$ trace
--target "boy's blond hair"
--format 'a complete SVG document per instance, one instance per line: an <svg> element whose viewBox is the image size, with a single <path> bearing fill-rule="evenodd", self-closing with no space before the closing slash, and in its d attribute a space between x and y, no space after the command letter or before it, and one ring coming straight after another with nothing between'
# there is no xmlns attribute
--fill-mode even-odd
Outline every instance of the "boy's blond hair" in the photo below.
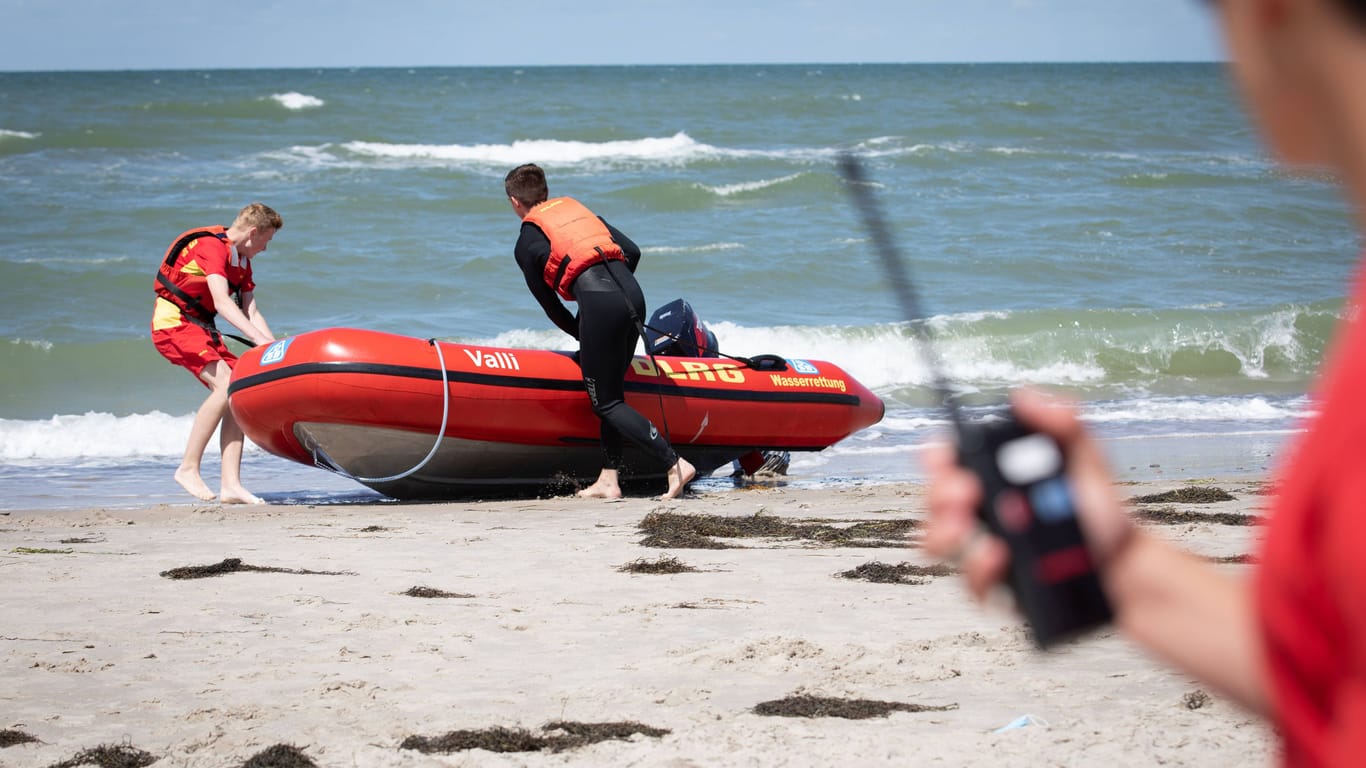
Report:
<svg viewBox="0 0 1366 768"><path fill-rule="evenodd" d="M253 202L242 209L237 216L233 226L245 229L269 229L278 230L283 227L283 219L275 210L260 202Z"/></svg>

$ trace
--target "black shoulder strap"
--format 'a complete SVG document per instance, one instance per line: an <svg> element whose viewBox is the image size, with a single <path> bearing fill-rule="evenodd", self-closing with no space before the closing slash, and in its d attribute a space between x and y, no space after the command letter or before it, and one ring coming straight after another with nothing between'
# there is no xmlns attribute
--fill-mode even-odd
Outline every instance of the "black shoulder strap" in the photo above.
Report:
<svg viewBox="0 0 1366 768"><path fill-rule="evenodd" d="M179 302L180 308L202 324L212 324L217 313L210 310L199 301L178 286L159 269L156 275L157 282L171 294Z"/></svg>
<svg viewBox="0 0 1366 768"><path fill-rule="evenodd" d="M248 339L234 334L224 333L218 330L214 322L217 313L211 312L198 301L173 283L164 273L158 270L157 275L157 280L160 285L165 288L177 299L182 302L179 306L182 310L185 318L191 322L203 328L214 336L223 336L233 339L250 347L257 346Z"/></svg>
<svg viewBox="0 0 1366 768"><path fill-rule="evenodd" d="M163 269L159 268L156 275L157 282L177 300L187 319L204 328L214 335L223 335L250 346L255 346L251 341L233 334L224 334L218 331L214 322L217 313L208 309L202 303L175 284L167 275ZM179 255L191 242L203 237L213 236L226 241L226 234L205 230L189 232L174 243L171 247L164 262L165 267L173 266ZM241 293L240 286L229 286L234 293L234 300L241 306Z"/></svg>
<svg viewBox="0 0 1366 768"><path fill-rule="evenodd" d="M175 242L168 251L167 255L164 261L164 265L168 267L172 266L180 254L191 242L200 238L210 236L217 237L221 240L226 241L226 235L223 233L219 233L207 230L191 231Z"/></svg>

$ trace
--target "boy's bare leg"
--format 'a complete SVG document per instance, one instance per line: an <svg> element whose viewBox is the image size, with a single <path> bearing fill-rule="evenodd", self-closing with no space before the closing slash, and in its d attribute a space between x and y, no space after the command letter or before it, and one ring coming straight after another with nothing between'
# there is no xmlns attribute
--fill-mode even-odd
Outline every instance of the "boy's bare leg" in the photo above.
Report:
<svg viewBox="0 0 1366 768"><path fill-rule="evenodd" d="M177 483L194 497L207 501L214 499L215 495L202 479L201 466L203 455L209 441L226 411L227 403L227 383L230 378L230 370L222 361L213 361L199 375L211 388L210 394L196 412L181 464L175 472L174 477ZM217 384L221 377L222 387Z"/></svg>
<svg viewBox="0 0 1366 768"><path fill-rule="evenodd" d="M241 459L244 446L244 434L230 410L225 410L220 428L220 443L222 459L220 501L225 504L264 504L264 500L251 493L241 484L240 473Z"/></svg>

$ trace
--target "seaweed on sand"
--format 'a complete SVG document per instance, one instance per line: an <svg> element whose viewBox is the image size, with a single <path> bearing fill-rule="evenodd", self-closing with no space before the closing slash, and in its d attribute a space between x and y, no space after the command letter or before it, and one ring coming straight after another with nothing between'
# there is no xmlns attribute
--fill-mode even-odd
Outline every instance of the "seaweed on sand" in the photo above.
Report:
<svg viewBox="0 0 1366 768"><path fill-rule="evenodd" d="M216 564L200 566L183 566L160 572L160 576L174 580L206 578L232 573L252 571L261 572L287 573L305 575L349 575L345 572L315 571L303 569L293 569L277 567L258 566L245 564L238 558L228 558Z"/></svg>
<svg viewBox="0 0 1366 768"><path fill-rule="evenodd" d="M1188 503L1199 504L1212 503L1235 500L1232 495L1220 488L1203 486L1190 486L1159 493L1133 497L1129 500L1134 503Z"/></svg>
<svg viewBox="0 0 1366 768"><path fill-rule="evenodd" d="M662 556L652 561L641 558L620 566L616 569L621 572L651 574L670 574L690 572L698 572L697 568L691 566L671 556Z"/></svg>
<svg viewBox="0 0 1366 768"><path fill-rule="evenodd" d="M399 749L410 749L428 753L447 753L477 749L501 753L549 751L558 752L609 740L625 740L636 734L657 738L667 735L670 731L632 722L587 723L568 721L555 721L542 726L542 733L533 732L524 728L512 728L500 726L477 730L469 729L455 730L436 737L409 736L400 744Z"/></svg>
<svg viewBox="0 0 1366 768"><path fill-rule="evenodd" d="M1260 516L1226 512L1210 513L1178 510L1168 507L1153 510L1143 509L1133 512L1134 516L1141 520L1162 524L1175 525L1197 523L1213 523L1227 525L1239 525L1243 526L1259 524L1261 520Z"/></svg>
<svg viewBox="0 0 1366 768"><path fill-rule="evenodd" d="M48 768L75 768L79 766L94 765L100 768L142 768L155 762L159 759L147 752L132 746L126 745L101 745L94 748L83 750L67 760L54 764Z"/></svg>
<svg viewBox="0 0 1366 768"><path fill-rule="evenodd" d="M318 768L317 763L306 755L303 750L295 746L281 743L272 746L255 754L242 764L241 768Z"/></svg>
<svg viewBox="0 0 1366 768"><path fill-rule="evenodd" d="M464 593L454 593L427 586L413 586L401 594L406 596L422 598L460 598L464 599L473 598L475 595Z"/></svg>
<svg viewBox="0 0 1366 768"><path fill-rule="evenodd" d="M918 585L927 583L927 577L947 576L957 573L956 569L944 564L921 566L903 562L894 565L873 560L850 570L837 573L837 577L849 579L860 579L875 583L894 583Z"/></svg>
<svg viewBox="0 0 1366 768"><path fill-rule="evenodd" d="M726 548L730 546L714 540L718 538L759 538L796 540L829 547L901 547L909 544L909 533L918 526L917 520L905 519L839 521L820 519L786 519L771 515L757 514L749 516L694 515L665 512L651 512L638 524L639 529L650 535L640 543L645 546L679 548Z"/></svg>
<svg viewBox="0 0 1366 768"><path fill-rule="evenodd" d="M946 711L957 709L958 704L930 705L861 699L845 699L804 695L798 695L759 703L752 710L758 715L813 718L820 717L835 717L847 719L866 719L876 717L884 717L895 711L913 712Z"/></svg>
<svg viewBox="0 0 1366 768"><path fill-rule="evenodd" d="M22 731L11 729L0 730L0 748L4 748L19 744L28 743L34 743L39 741L37 738Z"/></svg>

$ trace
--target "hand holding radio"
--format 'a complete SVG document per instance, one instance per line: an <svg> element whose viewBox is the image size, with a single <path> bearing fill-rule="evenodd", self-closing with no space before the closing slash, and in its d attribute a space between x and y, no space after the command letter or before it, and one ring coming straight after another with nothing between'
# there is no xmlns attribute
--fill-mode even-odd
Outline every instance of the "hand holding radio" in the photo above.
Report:
<svg viewBox="0 0 1366 768"><path fill-rule="evenodd" d="M923 544L931 555L957 558L972 591L981 598L997 583L1008 583L1039 644L1045 647L1110 621L1111 609L1102 587L1102 569L1116 557L1134 529L1114 489L1106 459L1069 407L1064 409L1038 393L1023 389L1012 397L1011 418L984 427L972 426L953 441L929 448L923 461L930 474L930 524Z"/></svg>

